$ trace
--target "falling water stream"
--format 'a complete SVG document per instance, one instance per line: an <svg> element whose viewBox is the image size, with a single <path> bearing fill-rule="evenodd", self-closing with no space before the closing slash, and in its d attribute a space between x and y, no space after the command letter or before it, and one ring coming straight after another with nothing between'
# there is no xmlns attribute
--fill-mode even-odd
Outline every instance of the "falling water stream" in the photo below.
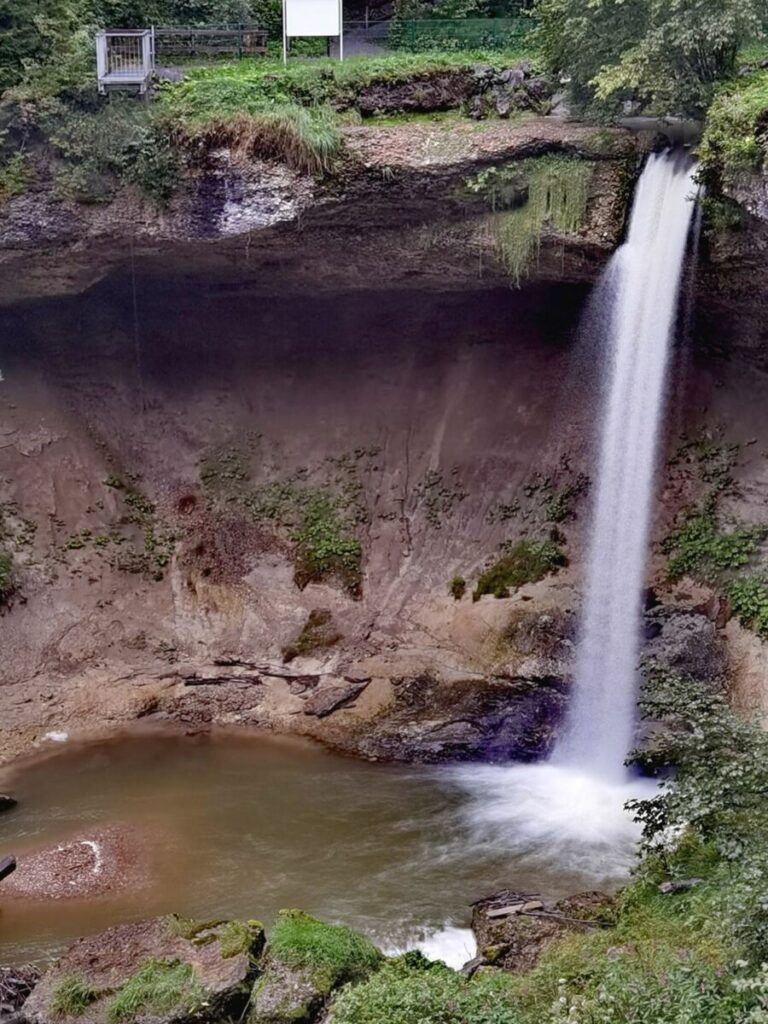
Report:
<svg viewBox="0 0 768 1024"><path fill-rule="evenodd" d="M585 610L567 730L552 760L581 769L606 781L622 781L625 757L632 743L635 721L636 684L644 584L660 422L662 418L669 353L677 315L678 297L689 228L694 209L693 163L686 155L670 152L651 155L636 191L627 240L615 254L605 274L610 286L603 291L611 305L607 360L607 389L600 434L600 449L585 593Z"/></svg>
<svg viewBox="0 0 768 1024"><path fill-rule="evenodd" d="M638 828L623 808L628 799L652 794L652 782L631 777L623 764L633 741L643 598L660 424L662 420L669 355L678 312L678 298L696 190L693 161L683 152L668 151L651 155L638 183L627 238L610 262L593 298L590 320L606 324L605 350L601 367L604 383L597 475L585 589L585 603L572 700L564 733L548 762L535 765L461 770L461 779L471 797L478 828L506 828L524 858L618 872L632 863Z"/></svg>

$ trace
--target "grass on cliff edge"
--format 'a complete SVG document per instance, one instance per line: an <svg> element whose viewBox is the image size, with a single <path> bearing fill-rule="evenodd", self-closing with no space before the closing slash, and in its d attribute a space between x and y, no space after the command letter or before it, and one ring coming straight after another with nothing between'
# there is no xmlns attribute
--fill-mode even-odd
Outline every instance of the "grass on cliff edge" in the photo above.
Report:
<svg viewBox="0 0 768 1024"><path fill-rule="evenodd" d="M162 110L177 126L178 134L187 148L203 150L223 144L241 148L245 153L284 159L290 166L312 173L328 173L342 150L341 111L354 110L360 90L381 83L399 83L439 72L470 70L478 61L498 69L520 60L522 53L440 52L352 58L343 62L322 59L292 62L286 66L276 61L244 61L214 65L189 71L183 82L163 88L159 101Z"/></svg>

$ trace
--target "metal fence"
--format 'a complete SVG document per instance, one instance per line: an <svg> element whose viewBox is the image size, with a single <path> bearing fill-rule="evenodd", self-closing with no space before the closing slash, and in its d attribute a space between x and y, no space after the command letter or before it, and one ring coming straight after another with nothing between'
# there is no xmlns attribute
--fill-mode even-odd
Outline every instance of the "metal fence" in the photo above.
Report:
<svg viewBox="0 0 768 1024"><path fill-rule="evenodd" d="M155 28L155 51L158 58L198 57L221 55L242 57L267 53L267 31L256 25L239 24L210 27L169 26Z"/></svg>

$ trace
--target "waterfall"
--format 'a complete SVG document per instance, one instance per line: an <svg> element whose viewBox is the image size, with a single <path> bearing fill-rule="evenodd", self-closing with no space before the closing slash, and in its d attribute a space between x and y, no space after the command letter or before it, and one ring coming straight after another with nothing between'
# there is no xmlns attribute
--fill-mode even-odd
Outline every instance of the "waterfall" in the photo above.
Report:
<svg viewBox="0 0 768 1024"><path fill-rule="evenodd" d="M627 239L610 262L597 295L610 306L603 313L608 326L605 394L601 422L596 487L587 567L585 606L578 652L574 690L565 733L553 754L553 762L572 766L607 780L621 780L625 756L632 745L645 578L660 422L663 416L666 375L677 313L679 291L695 191L693 162L682 153L668 152L651 155L636 189Z"/></svg>
<svg viewBox="0 0 768 1024"><path fill-rule="evenodd" d="M656 790L652 780L630 777L622 765L633 740L643 598L660 421L663 416L666 378L695 189L692 160L677 152L651 155L637 186L626 243L617 251L593 295L585 319L585 328L605 334L605 359L596 368L605 381L597 473L586 579L586 595L573 694L566 729L550 760L531 765L463 766L454 772L466 800L464 813L484 844L563 871L575 870L603 885L623 880L633 863L640 826L623 807L629 799L649 799Z"/></svg>

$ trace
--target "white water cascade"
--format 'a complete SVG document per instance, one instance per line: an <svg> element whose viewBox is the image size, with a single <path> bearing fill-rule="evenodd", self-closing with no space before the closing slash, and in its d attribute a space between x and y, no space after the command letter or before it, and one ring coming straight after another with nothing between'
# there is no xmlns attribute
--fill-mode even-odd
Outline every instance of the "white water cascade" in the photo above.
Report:
<svg viewBox="0 0 768 1024"><path fill-rule="evenodd" d="M693 162L681 153L652 154L638 183L626 242L615 254L596 290L589 319L606 325L605 352L598 368L605 381L583 617L572 701L564 734L548 763L502 767L457 768L457 782L469 798L466 813L484 843L514 850L521 858L619 881L633 863L639 828L623 808L627 799L652 796L654 783L628 776L623 763L633 741L643 599L660 422L663 417L666 379L689 228L694 209Z"/></svg>
<svg viewBox="0 0 768 1024"><path fill-rule="evenodd" d="M690 224L694 209L693 162L685 155L667 152L651 155L637 186L627 240L616 253L606 271L604 294L611 306L608 320L607 383L601 427L597 483L586 579L585 603L574 690L566 731L552 761L570 765L608 781L619 781L624 775L623 761L632 744L635 720L636 680L640 649L643 591L647 561L660 421L663 416L666 376L677 313L679 291Z"/></svg>

